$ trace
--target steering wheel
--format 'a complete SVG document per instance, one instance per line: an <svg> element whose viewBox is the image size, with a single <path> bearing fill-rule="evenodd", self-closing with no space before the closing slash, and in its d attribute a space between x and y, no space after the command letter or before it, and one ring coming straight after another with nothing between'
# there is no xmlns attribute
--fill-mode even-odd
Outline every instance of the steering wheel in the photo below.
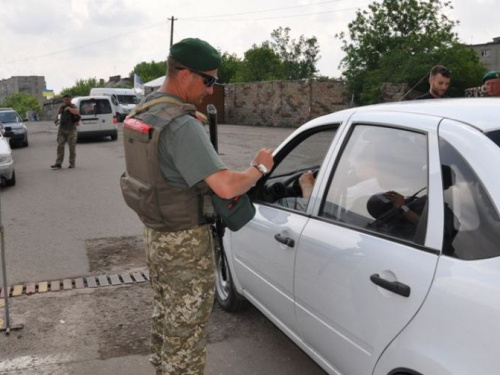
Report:
<svg viewBox="0 0 500 375"><path fill-rule="evenodd" d="M319 167L311 167L313 168L303 170L296 172L290 176L285 180L281 182L277 182L269 186L268 191L273 197L274 202L275 201L282 198L289 197L302 197L302 190L300 186L299 179L306 171L311 170L313 173L314 178L316 178L319 171Z"/></svg>

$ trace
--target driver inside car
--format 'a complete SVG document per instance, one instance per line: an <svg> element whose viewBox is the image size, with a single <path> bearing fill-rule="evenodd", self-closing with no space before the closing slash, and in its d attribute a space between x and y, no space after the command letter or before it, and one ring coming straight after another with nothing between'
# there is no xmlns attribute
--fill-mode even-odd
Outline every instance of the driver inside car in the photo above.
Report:
<svg viewBox="0 0 500 375"><path fill-rule="evenodd" d="M275 203L280 205L284 207L290 208L301 211L305 211L314 186L315 180L312 170L309 170L301 175L298 180L302 193L302 197L290 197L282 198L275 202Z"/></svg>

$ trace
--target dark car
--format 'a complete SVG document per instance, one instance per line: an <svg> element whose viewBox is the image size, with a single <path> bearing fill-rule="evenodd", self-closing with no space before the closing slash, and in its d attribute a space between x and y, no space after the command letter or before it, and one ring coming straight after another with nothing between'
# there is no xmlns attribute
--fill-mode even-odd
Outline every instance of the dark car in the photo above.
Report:
<svg viewBox="0 0 500 375"><path fill-rule="evenodd" d="M15 145L19 144L25 147L29 146L28 145L28 134L27 129L23 122L24 121L29 121L26 119L22 119L16 111L12 109L6 109L2 108L0 111L0 120L2 131L4 136L9 139L11 145Z"/></svg>

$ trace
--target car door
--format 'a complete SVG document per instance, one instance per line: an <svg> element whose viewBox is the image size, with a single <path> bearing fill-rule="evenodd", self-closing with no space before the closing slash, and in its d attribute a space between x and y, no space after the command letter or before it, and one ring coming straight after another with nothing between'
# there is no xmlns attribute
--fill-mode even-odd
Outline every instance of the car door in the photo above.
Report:
<svg viewBox="0 0 500 375"><path fill-rule="evenodd" d="M275 157L275 166L272 172L262 180L251 194L256 207L256 214L253 220L238 232L231 236L231 247L235 277L242 287L244 296L260 307L276 322L295 331L295 318L293 294L293 273L298 239L308 219L305 210L307 203L299 205L288 204L294 199L294 183L300 175L310 169L317 173L336 133L337 125L321 127L301 133L290 141Z"/></svg>
<svg viewBox="0 0 500 375"><path fill-rule="evenodd" d="M436 228L441 219L439 211L427 204L429 199L442 193L439 177L429 178L440 175L436 128L439 119L415 115L398 115L380 112L376 113L359 113L352 116L341 147L327 167L332 173L321 188L324 194L315 201L313 216L306 224L297 247L296 267L294 277L297 321L302 338L327 364L333 373L370 374L383 350L414 316L423 302L432 282L441 244ZM397 209L390 199L395 193L406 197L405 205L412 209L409 214ZM418 213L418 219L412 216L403 216Z"/></svg>

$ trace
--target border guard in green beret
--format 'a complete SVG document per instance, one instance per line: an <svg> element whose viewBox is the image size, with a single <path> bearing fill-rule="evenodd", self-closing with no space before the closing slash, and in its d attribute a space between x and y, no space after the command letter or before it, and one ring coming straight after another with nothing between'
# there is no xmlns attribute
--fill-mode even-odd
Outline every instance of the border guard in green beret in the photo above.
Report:
<svg viewBox="0 0 500 375"><path fill-rule="evenodd" d="M500 72L498 71L489 71L483 78L483 82L486 88L487 94L488 96L493 97L500 97Z"/></svg>
<svg viewBox="0 0 500 375"><path fill-rule="evenodd" d="M259 149L252 162L253 166L240 173L227 169L212 145L202 123L197 119L195 105L199 105L205 97L212 94L221 60L219 52L207 42L196 38L187 38L171 46L167 62L167 76L159 90L147 96L131 113L125 121L123 128L126 169L120 180L122 192L126 202L138 215L145 226L144 239L150 279L154 292L151 344L152 352L151 361L158 375L175 374L202 375L204 371L206 346L205 329L214 302L215 284L215 272L213 238L210 226L211 194L217 194L220 198L229 199L245 193L274 165L272 153L269 149Z"/></svg>

